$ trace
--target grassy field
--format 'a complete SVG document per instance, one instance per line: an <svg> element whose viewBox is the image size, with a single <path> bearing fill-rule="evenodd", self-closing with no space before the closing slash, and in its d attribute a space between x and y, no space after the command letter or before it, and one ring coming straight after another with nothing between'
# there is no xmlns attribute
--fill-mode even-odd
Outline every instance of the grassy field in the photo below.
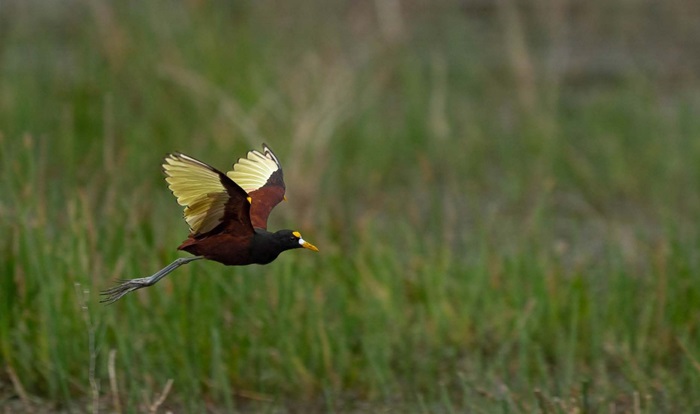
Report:
<svg viewBox="0 0 700 414"><path fill-rule="evenodd" d="M9 0L0 7L0 412L190 412L675 413L700 411L700 81L700 11L689 2L513 2L447 1L283 2L157 1L141 2ZM265 142L274 149L284 164L288 201L273 211L270 227L299 229L321 252L290 251L270 265L236 268L196 261L157 284L108 307L98 304L98 293L115 279L148 276L182 254L174 249L188 235L182 212L165 185L159 165L166 152L180 150L224 170L248 150Z"/></svg>

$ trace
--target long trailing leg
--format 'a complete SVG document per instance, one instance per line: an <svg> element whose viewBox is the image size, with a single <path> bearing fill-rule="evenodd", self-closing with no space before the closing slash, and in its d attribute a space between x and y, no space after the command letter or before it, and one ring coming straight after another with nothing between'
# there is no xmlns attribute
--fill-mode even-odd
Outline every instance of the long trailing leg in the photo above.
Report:
<svg viewBox="0 0 700 414"><path fill-rule="evenodd" d="M138 289L151 286L176 269L181 266L196 260L203 259L203 256L194 256L196 257L179 258L164 268L152 275L147 277L124 280L118 285L100 292L100 295L105 297L99 302L102 303L111 304L117 301L127 294Z"/></svg>

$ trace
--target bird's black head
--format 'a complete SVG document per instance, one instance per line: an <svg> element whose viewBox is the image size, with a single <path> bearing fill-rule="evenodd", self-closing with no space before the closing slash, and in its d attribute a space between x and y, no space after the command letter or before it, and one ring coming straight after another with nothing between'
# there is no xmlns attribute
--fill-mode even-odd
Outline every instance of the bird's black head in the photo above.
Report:
<svg viewBox="0 0 700 414"><path fill-rule="evenodd" d="M255 236L250 247L250 263L266 264L276 259L281 252L292 249L299 248L306 248L315 251L319 250L313 245L303 240L299 232L288 230L282 230L272 233L262 229L255 229Z"/></svg>
<svg viewBox="0 0 700 414"><path fill-rule="evenodd" d="M298 231L286 230L280 230L275 232L273 237L279 244L285 250L297 248L306 248L318 252L318 248L312 244L304 240L301 235Z"/></svg>

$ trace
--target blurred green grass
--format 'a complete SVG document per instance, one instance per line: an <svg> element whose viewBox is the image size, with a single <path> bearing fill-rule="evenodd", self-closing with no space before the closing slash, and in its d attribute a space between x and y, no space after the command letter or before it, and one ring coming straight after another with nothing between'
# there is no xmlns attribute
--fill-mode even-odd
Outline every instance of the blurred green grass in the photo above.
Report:
<svg viewBox="0 0 700 414"><path fill-rule="evenodd" d="M0 15L0 227L0 405L11 412L34 406L47 410L92 411L116 411L108 366L108 352L116 349L115 382L124 411L147 411L169 379L175 380L163 407L179 412L261 411L564 412L695 412L699 407L693 395L700 386L698 250L700 159L697 47L686 38L695 31L680 0L659 5L593 2L583 7L503 2L294 2L286 4L230 3L210 1L129 3L75 0L66 5L40 1L3 3ZM290 201L274 210L270 228L294 227L322 249L320 254L289 252L267 267L227 268L212 262L186 266L157 285L107 308L96 304L97 293L116 279L149 275L178 256L175 248L187 233L181 214L158 169L163 155L177 149L223 169L264 141L272 146L283 162Z"/></svg>

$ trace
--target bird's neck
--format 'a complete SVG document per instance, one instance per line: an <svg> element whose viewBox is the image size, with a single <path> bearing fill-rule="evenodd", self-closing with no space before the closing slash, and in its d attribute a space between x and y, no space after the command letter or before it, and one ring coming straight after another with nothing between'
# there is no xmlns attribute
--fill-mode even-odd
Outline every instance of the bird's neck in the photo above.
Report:
<svg viewBox="0 0 700 414"><path fill-rule="evenodd" d="M262 264L266 264L272 262L284 250L280 248L279 242L274 238L274 234L266 230L258 228L255 228L255 232L251 246L251 258L253 263Z"/></svg>

